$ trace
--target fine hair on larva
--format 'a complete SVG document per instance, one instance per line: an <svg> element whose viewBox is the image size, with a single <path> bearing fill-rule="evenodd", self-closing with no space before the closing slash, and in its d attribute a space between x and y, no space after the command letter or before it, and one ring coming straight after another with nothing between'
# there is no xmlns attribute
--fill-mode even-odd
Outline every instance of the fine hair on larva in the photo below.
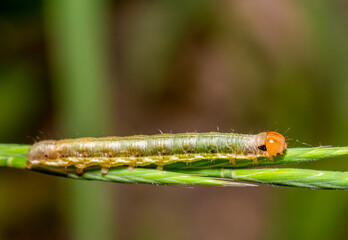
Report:
<svg viewBox="0 0 348 240"><path fill-rule="evenodd" d="M279 154L283 154L287 147L284 136L276 132L263 132L256 135L229 133L210 132L208 133L195 133L144 135L140 135L125 137L80 138L74 139L52 140L46 140L35 143L30 149L27 156L27 168L30 169L34 166L47 167L64 167L75 166L77 174L82 174L84 168L92 166L100 166L102 174L106 174L110 167L127 166L131 168L152 165L157 165L160 170L166 165L178 162L190 163L196 161L209 159L207 160L228 159L234 166L237 159L250 159L257 165L257 158L261 157L265 157L273 161L273 157Z"/></svg>

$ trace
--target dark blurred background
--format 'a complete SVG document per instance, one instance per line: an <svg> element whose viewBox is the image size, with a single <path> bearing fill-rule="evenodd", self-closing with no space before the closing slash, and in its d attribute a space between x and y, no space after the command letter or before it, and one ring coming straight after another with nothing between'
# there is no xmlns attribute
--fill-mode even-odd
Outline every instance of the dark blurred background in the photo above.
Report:
<svg viewBox="0 0 348 240"><path fill-rule="evenodd" d="M5 0L0 2L0 140L4 143L21 143L32 144L35 140L70 137L151 134L166 132L212 131L250 133L273 130L285 133L289 147L328 145L347 146L348 121L348 1L235 0L231 1L185 0L134 0L130 1L78 0L45 1L37 0ZM346 192L324 191L263 186L257 188L177 187L117 184L69 180L25 171L0 168L0 239L348 239L348 197ZM348 171L344 159L330 159L295 167Z"/></svg>

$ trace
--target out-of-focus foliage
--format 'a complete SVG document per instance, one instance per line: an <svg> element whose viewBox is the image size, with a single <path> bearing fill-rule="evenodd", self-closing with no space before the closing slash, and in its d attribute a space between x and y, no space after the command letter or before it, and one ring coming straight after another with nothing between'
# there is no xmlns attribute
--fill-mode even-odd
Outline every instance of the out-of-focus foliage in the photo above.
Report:
<svg viewBox="0 0 348 240"><path fill-rule="evenodd" d="M45 38L42 26L43 24L41 16L42 14L41 1L4 1L0 6L0 70L0 112L4 115L0 119L0 126L7 126L0 128L0 138L2 142L13 141L32 142L28 136L33 136L33 128L35 133L50 121L51 112L50 108L51 100L50 94L51 90L48 75L48 63L45 54Z"/></svg>

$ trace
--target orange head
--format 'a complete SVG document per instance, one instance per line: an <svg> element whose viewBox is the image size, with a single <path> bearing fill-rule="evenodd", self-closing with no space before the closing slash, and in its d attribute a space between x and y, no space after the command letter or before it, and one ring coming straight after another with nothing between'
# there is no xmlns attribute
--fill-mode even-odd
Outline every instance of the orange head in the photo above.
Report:
<svg viewBox="0 0 348 240"><path fill-rule="evenodd" d="M266 135L266 141L265 143L267 152L272 156L276 156L278 154L283 154L283 152L287 149L287 145L285 141L285 138L280 134L276 132L267 132Z"/></svg>
<svg viewBox="0 0 348 240"><path fill-rule="evenodd" d="M275 156L278 154L283 154L283 152L287 149L287 145L285 141L285 138L280 134L276 132L263 132L259 134L258 133L257 142L258 148L263 151L267 151L267 153L271 156Z"/></svg>

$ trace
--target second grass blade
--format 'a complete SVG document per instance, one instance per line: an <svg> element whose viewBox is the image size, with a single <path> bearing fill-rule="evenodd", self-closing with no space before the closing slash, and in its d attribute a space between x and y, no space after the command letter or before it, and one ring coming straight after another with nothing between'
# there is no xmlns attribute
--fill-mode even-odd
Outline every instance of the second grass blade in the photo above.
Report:
<svg viewBox="0 0 348 240"><path fill-rule="evenodd" d="M304 169L288 168L267 168L263 169L217 169L195 170L188 170L182 171L183 173L194 174L201 176L206 176L218 178L239 180L244 181L261 183L274 185L289 186L317 189L329 189L333 190L344 189L348 190L348 172L329 171Z"/></svg>

